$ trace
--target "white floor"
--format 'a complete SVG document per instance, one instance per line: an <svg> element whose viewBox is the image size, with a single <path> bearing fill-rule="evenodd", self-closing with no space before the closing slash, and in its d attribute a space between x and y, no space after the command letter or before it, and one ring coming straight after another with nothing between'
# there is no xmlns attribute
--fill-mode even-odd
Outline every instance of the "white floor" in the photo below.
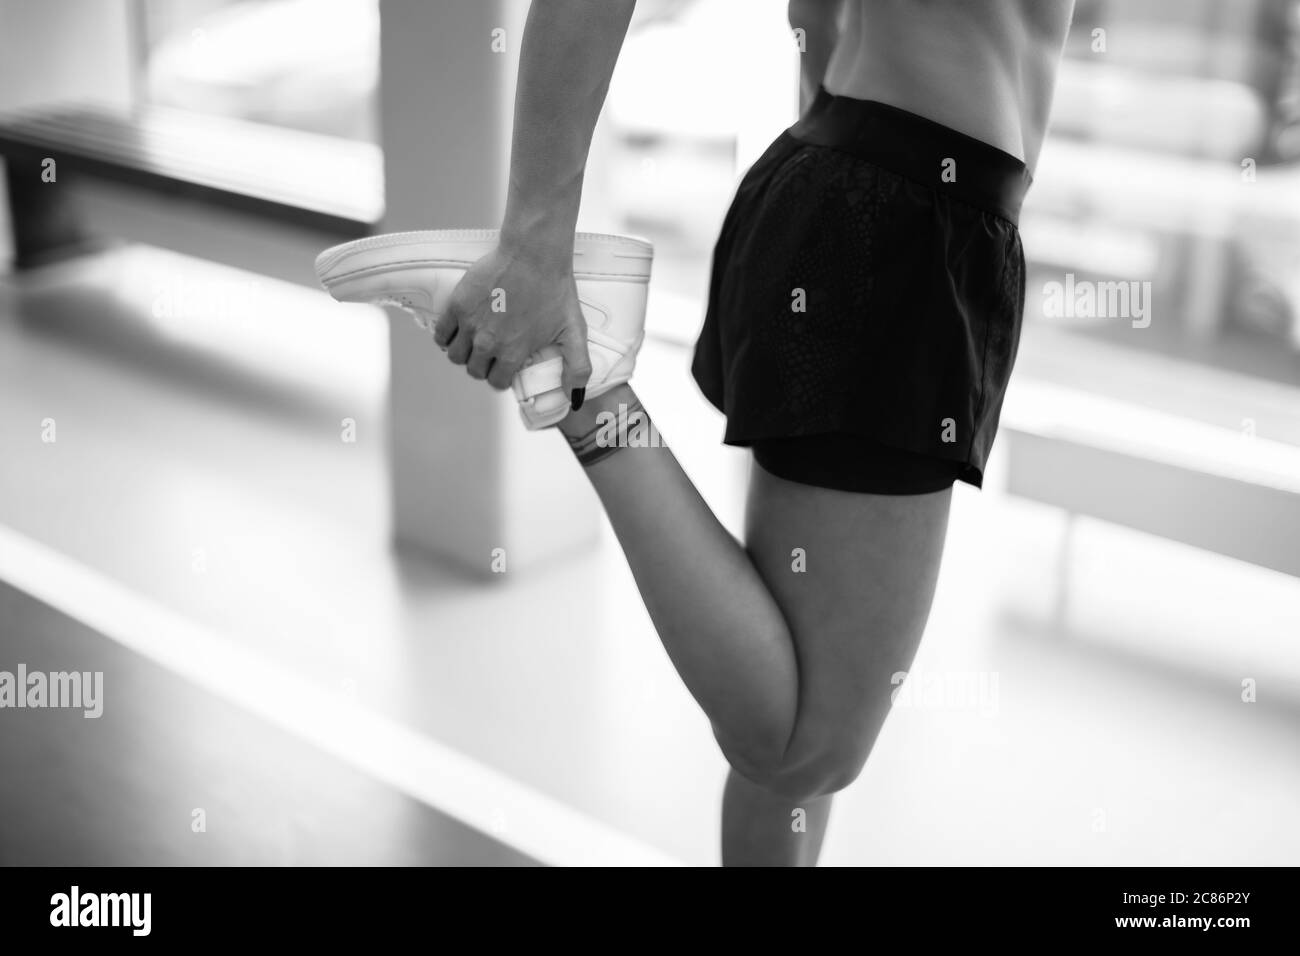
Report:
<svg viewBox="0 0 1300 956"><path fill-rule="evenodd" d="M386 329L378 313L339 309L311 293L262 281L248 301L226 295L247 278L138 248L46 275L35 289L0 288L0 522L328 692L338 693L688 864L717 862L717 805L724 767L703 720L661 651L611 534L596 553L485 585L391 553L383 450ZM1300 861L1300 581L1120 530L1079 522L1071 543L1067 606L1057 607L1061 514L998 494L1000 462L994 461L984 493L958 488L939 594L911 686L922 698L895 710L864 775L839 800L825 854L827 864L1295 864ZM653 343L644 354L638 384L661 429L726 523L737 526L746 457L717 443L722 423L688 379L686 351ZM205 282L213 308L156 308L160 288ZM359 442L339 441L339 420L357 420ZM213 342L230 353L224 366L210 358ZM974 694L943 694L967 677ZM1253 682L1257 703L1242 702L1243 681ZM57 442L41 441L53 418ZM250 347L264 368L249 368Z"/></svg>

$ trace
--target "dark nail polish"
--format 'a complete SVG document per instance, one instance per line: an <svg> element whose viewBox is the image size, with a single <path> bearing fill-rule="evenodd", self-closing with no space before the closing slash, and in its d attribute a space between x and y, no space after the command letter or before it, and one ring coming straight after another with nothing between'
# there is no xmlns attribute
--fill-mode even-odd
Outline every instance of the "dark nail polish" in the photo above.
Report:
<svg viewBox="0 0 1300 956"><path fill-rule="evenodd" d="M573 389L571 393L571 410L575 412L581 408L585 399L585 387Z"/></svg>

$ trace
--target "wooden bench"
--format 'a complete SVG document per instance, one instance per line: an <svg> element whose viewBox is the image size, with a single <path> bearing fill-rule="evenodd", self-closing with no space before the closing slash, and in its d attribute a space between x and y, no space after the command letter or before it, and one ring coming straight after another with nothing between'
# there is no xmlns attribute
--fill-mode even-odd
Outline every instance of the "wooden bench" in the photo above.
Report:
<svg viewBox="0 0 1300 956"><path fill-rule="evenodd" d="M17 267L38 264L99 234L141 241L315 287L312 263L320 248L374 232L384 213L383 155L375 145L247 122L153 107L130 113L95 107L70 107L0 116L0 153L6 160ZM47 160L53 160L53 181L46 181Z"/></svg>

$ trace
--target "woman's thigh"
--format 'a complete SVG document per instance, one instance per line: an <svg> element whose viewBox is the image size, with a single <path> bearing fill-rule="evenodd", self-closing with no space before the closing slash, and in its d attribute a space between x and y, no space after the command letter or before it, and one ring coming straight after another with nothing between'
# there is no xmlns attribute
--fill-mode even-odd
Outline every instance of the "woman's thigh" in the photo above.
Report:
<svg viewBox="0 0 1300 956"><path fill-rule="evenodd" d="M896 675L908 670L925 627L937 581L948 521L951 487L927 494L887 495L847 492L791 482L770 474L757 465L752 465L746 521L746 548L785 616L794 641L799 670L798 716L784 766L791 772L832 768L842 786L860 770L888 712Z"/></svg>

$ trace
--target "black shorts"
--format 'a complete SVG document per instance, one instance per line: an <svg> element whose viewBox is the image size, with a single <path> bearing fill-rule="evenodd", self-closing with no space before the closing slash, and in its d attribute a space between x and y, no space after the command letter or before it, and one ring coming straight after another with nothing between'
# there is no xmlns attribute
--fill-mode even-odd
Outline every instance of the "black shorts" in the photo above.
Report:
<svg viewBox="0 0 1300 956"><path fill-rule="evenodd" d="M891 494L921 493L960 480L980 486L1017 349L1025 296L1025 265L1016 219L1031 178L1023 162L995 147L912 113L885 104L831 95L822 89L805 115L776 139L742 179L714 249L707 313L691 369L705 396L727 416L725 443L753 447L759 464L782 477L830 487Z"/></svg>

